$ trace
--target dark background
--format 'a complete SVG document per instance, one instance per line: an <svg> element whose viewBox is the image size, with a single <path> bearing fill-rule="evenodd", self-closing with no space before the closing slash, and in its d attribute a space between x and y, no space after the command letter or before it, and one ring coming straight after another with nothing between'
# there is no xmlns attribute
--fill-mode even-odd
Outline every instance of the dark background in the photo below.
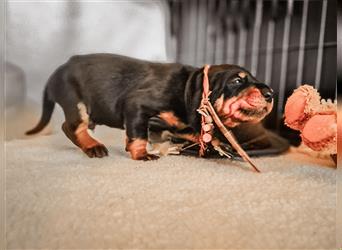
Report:
<svg viewBox="0 0 342 250"><path fill-rule="evenodd" d="M335 99L336 93L336 69L337 39L336 35L337 23L336 11L338 2L331 0L292 1L264 0L255 1L245 0L190 0L186 1L168 0L171 16L171 37L170 50L176 61L200 66L206 63L211 64L238 64L248 69L260 80L271 86L276 92L273 112L264 121L265 126L278 132L296 143L298 139L295 132L291 131L283 125L283 110L287 97L292 94L293 90L302 84L309 84L317 88L323 98Z"/></svg>

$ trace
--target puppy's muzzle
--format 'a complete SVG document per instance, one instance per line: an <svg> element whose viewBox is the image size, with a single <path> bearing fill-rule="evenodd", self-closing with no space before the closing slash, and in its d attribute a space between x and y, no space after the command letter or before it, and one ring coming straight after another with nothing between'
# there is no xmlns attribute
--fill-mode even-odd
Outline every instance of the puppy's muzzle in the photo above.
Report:
<svg viewBox="0 0 342 250"><path fill-rule="evenodd" d="M224 124L229 127L234 127L241 123L249 122L254 123L260 122L265 116L271 112L273 105L273 90L265 84L261 83L254 83L249 86L241 91L238 95L225 99L222 97L215 102L215 107Z"/></svg>
<svg viewBox="0 0 342 250"><path fill-rule="evenodd" d="M263 83L258 83L254 85L256 86L255 87L259 89L264 98L265 98L266 102L271 103L273 99L274 93L272 89L270 87Z"/></svg>

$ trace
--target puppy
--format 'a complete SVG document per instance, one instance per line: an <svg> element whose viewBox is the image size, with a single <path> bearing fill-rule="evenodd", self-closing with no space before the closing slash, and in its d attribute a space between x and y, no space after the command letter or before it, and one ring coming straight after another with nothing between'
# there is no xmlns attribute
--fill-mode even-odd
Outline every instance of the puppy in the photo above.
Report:
<svg viewBox="0 0 342 250"><path fill-rule="evenodd" d="M148 126L150 118L157 117L177 131L179 136L192 141L198 141L198 137L201 127L201 118L197 110L200 105L202 95L203 69L175 63L155 63L112 54L92 54L74 56L58 68L50 77L46 85L43 96L43 111L39 123L31 130L25 134L34 134L40 131L49 123L56 102L61 106L65 115L65 121L62 125L62 129L67 137L90 157L103 157L108 155L108 150L102 143L89 136L88 129L94 129L97 124L126 130L126 151L130 152L132 158L136 160L153 160L159 157L147 153L146 147L148 140ZM273 91L265 84L258 81L247 71L241 67L234 65L212 65L209 70L210 100L224 124L231 128L243 123L250 122L258 123L271 111L273 103Z"/></svg>

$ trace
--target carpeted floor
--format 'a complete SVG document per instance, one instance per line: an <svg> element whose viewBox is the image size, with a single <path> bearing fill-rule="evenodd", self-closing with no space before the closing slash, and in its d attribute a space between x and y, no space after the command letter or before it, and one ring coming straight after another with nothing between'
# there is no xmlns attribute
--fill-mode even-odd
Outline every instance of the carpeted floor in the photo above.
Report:
<svg viewBox="0 0 342 250"><path fill-rule="evenodd" d="M76 148L60 133L48 136L40 136L27 140L15 140L7 143L6 195L7 209L7 245L8 249L75 248L80 249L91 248L180 249L203 248L207 249L224 248L260 248L264 249L295 248L335 248L336 171L331 160L318 160L305 155L291 152L277 157L262 158L255 160L263 173L259 174L249 171L244 163L225 160L212 160L181 156L168 156L152 162L139 162L131 160L124 150L124 133L118 130L102 129L97 136L109 147L110 156L103 159L89 159Z"/></svg>

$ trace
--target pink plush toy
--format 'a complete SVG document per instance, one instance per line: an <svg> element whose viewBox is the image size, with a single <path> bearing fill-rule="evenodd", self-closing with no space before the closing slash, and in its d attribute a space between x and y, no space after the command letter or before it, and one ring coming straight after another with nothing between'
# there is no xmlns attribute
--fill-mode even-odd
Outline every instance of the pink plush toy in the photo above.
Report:
<svg viewBox="0 0 342 250"><path fill-rule="evenodd" d="M312 149L321 153L334 155L337 151L337 105L330 100L327 101L321 98L316 89L308 85L304 85L294 90L293 94L289 97L285 106L285 124L291 128L300 131L303 143Z"/></svg>

